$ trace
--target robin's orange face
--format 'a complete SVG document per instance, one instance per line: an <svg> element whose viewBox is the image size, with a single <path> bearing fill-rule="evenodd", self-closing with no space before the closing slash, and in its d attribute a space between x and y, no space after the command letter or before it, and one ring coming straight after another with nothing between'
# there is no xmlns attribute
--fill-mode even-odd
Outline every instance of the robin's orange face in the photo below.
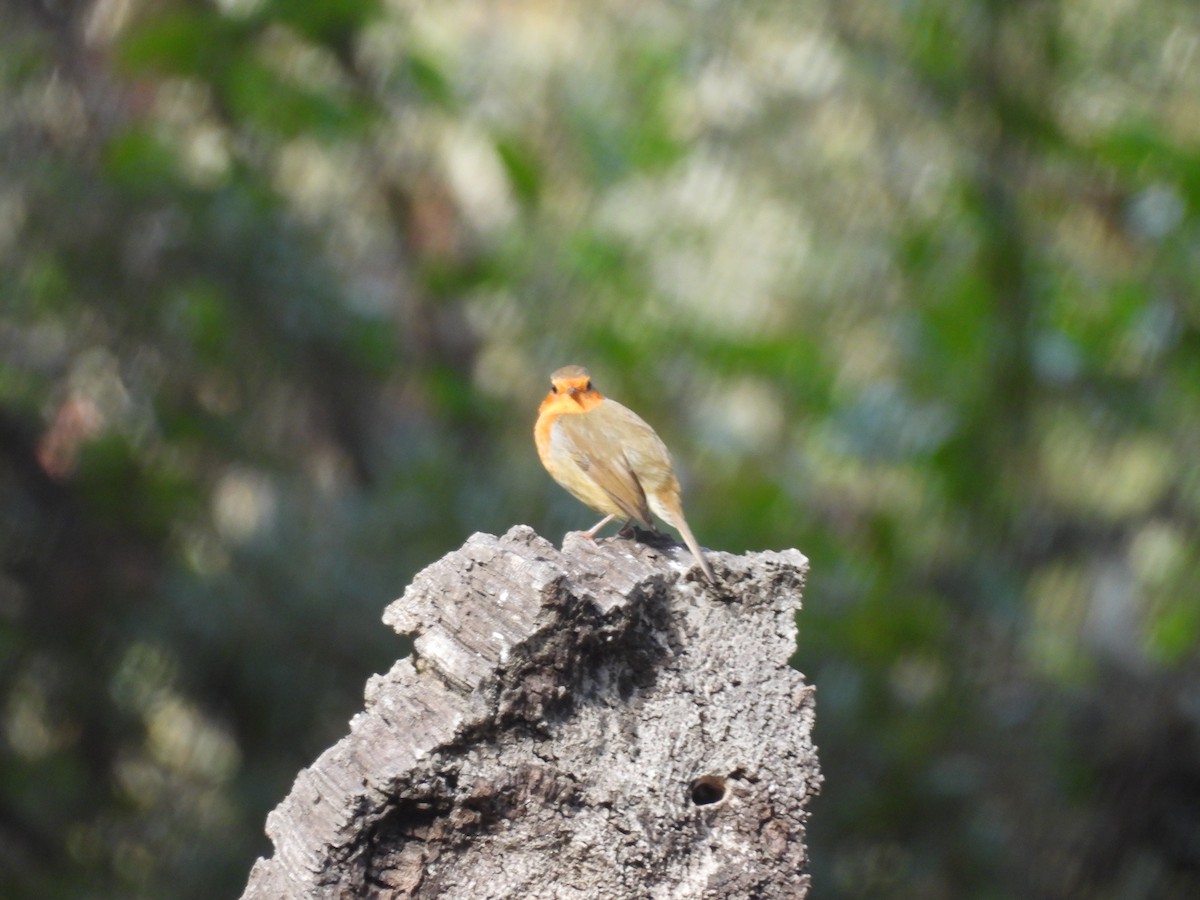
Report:
<svg viewBox="0 0 1200 900"><path fill-rule="evenodd" d="M595 406L604 399L593 386L588 372L580 367L571 366L555 372L551 377L552 388L540 407L540 412L550 411L556 414L564 414L584 412Z"/></svg>
<svg viewBox="0 0 1200 900"><path fill-rule="evenodd" d="M590 378L586 376L575 376L577 377L559 379L552 382L551 394L570 399L582 406L584 397L588 394L594 392Z"/></svg>

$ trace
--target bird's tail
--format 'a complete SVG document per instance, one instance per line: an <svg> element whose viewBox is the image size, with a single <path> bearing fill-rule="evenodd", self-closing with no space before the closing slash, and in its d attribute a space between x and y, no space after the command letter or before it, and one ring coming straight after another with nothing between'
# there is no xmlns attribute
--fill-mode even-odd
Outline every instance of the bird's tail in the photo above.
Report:
<svg viewBox="0 0 1200 900"><path fill-rule="evenodd" d="M659 495L652 498L652 505L659 507L653 510L680 532L686 545L698 563L709 582L716 584L716 579L696 540L683 515L680 503L677 499Z"/></svg>

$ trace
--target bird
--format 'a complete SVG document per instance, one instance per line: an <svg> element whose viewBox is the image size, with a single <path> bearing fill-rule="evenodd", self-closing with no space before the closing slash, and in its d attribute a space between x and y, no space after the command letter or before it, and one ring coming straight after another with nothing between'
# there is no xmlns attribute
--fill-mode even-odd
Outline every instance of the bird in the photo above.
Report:
<svg viewBox="0 0 1200 900"><path fill-rule="evenodd" d="M594 386L588 369L572 364L552 372L550 391L539 407L533 436L541 462L555 481L586 505L606 516L584 535L590 539L614 518L637 523L655 532L651 512L678 530L709 582L717 581L683 515L679 486L668 449L650 425L626 406L603 396Z"/></svg>

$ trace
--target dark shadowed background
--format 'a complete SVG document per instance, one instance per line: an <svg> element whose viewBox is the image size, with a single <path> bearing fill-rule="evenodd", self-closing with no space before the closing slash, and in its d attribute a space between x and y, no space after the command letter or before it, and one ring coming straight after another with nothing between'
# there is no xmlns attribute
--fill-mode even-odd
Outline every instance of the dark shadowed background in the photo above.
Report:
<svg viewBox="0 0 1200 900"><path fill-rule="evenodd" d="M1200 11L1191 0L812 0L805 2L270 0L0 0L0 894L7 898L235 897L266 842L262 824L299 769L345 732L366 680L408 649L378 618L415 572L478 532L527 522L552 539L596 520L540 470L529 431L552 368L589 365L599 387L652 421L675 453L690 521L702 544L727 551L798 546L813 562L794 663L818 686L818 741L827 782L810 824L815 898L1200 897Z"/></svg>

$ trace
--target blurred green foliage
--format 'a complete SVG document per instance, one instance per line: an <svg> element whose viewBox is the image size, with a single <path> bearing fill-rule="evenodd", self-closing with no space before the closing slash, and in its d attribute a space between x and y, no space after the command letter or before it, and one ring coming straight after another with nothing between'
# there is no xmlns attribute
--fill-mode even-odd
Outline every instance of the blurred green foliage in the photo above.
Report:
<svg viewBox="0 0 1200 900"><path fill-rule="evenodd" d="M818 740L827 781L809 832L816 897L1192 897L1200 894L1200 464L1200 108L1200 17L1182 0L1126 4L1092 0L547 5L294 0L99 0L0 6L0 507L0 893L6 897L235 896L265 842L262 823L298 771L344 732L366 678L408 651L377 619L415 572L477 532L528 522L552 538L591 519L539 469L528 433L550 369L575 361L660 428L685 476L689 519L704 544L729 551L796 545L813 560L794 664L818 685Z"/></svg>

